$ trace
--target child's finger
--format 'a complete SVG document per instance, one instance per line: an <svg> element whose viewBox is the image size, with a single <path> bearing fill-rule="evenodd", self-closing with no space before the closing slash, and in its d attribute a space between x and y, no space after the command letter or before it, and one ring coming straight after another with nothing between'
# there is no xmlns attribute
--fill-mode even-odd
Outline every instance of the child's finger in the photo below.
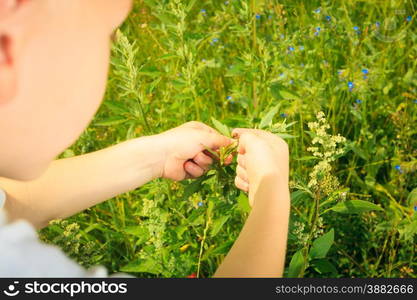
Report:
<svg viewBox="0 0 417 300"><path fill-rule="evenodd" d="M240 177L243 181L247 182L249 181L248 178L246 170L239 165L238 165L236 169L236 173L238 177Z"/></svg>
<svg viewBox="0 0 417 300"><path fill-rule="evenodd" d="M244 191L244 192L248 192L249 188L249 184L243 180L238 176L236 176L235 179L235 183L236 187Z"/></svg>
<svg viewBox="0 0 417 300"><path fill-rule="evenodd" d="M238 138L236 139L240 138L240 137L243 133L247 133L252 131L252 129L242 128L236 128L232 130L232 137L234 138Z"/></svg>
<svg viewBox="0 0 417 300"><path fill-rule="evenodd" d="M184 168L187 173L194 177L199 177L204 174L204 169L203 169L192 161L188 161L184 164Z"/></svg>
<svg viewBox="0 0 417 300"><path fill-rule="evenodd" d="M245 157L243 154L238 154L237 156L237 160L238 166L239 164L242 168L246 168L246 164Z"/></svg>
<svg viewBox="0 0 417 300"><path fill-rule="evenodd" d="M232 143L232 139L229 138L225 136L218 134L220 133L205 132L205 135L203 141L203 145L208 148L211 149L219 149L219 148L227 146Z"/></svg>
<svg viewBox="0 0 417 300"><path fill-rule="evenodd" d="M199 152L193 159L193 160L197 165L206 170L207 170L209 166L213 163L213 159L210 157L206 155L202 152Z"/></svg>

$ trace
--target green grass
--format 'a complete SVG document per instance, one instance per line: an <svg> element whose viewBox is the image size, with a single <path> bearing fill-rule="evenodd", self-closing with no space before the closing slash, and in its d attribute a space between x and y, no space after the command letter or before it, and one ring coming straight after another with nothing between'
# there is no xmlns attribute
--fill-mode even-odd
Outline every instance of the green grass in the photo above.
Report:
<svg viewBox="0 0 417 300"><path fill-rule="evenodd" d="M118 33L113 49L112 64L104 103L91 125L73 147L64 153L63 157L87 153L132 138L157 133L191 120L198 120L214 126L212 117L229 127L258 127L280 133L289 143L291 154L291 177L292 207L286 275L312 277L416 277L417 196L410 192L417 187L417 52L416 7L414 1L317 1L285 0L217 1L135 1L133 12ZM99 205L64 221L57 221L41 232L42 238L60 246L70 255L85 266L103 264L112 272L129 272L141 277L185 277L195 272L201 277L211 276L237 237L248 212L247 196L233 187L233 166L224 168L216 168L200 180L179 182L159 180ZM328 124L325 135L312 125L319 110L326 116L319 125ZM347 139L332 144L338 134ZM315 136L324 139L313 145ZM319 157L329 152L328 158Z"/></svg>

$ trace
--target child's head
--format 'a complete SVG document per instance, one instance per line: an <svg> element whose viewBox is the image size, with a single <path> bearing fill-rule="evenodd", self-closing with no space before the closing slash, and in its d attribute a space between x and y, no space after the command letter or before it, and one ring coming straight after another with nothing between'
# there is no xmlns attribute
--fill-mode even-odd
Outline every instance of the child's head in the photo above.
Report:
<svg viewBox="0 0 417 300"><path fill-rule="evenodd" d="M130 8L131 0L0 0L0 177L6 177L25 180L35 178L41 174L52 160L75 140L88 124L98 107L104 93L108 66L110 37L115 28L124 20Z"/></svg>

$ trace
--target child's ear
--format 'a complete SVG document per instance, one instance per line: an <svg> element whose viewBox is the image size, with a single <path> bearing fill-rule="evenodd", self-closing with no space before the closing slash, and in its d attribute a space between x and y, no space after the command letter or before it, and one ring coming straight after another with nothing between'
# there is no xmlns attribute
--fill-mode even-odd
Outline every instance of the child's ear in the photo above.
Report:
<svg viewBox="0 0 417 300"><path fill-rule="evenodd" d="M0 106L5 103L11 100L15 95L17 87L17 81L16 68L13 57L12 53L11 38L5 35L0 35Z"/></svg>
<svg viewBox="0 0 417 300"><path fill-rule="evenodd" d="M14 40L12 34L8 32L6 23L12 18L24 3L30 0L0 0L0 106L9 101L15 96L17 87L17 81L16 66L13 48Z"/></svg>

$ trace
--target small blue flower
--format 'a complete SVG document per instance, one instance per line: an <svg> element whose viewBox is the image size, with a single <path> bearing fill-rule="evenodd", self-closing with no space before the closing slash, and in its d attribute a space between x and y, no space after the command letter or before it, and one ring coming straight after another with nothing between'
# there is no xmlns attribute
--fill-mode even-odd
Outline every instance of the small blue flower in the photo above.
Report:
<svg viewBox="0 0 417 300"><path fill-rule="evenodd" d="M354 101L358 104L362 104L362 100L358 99L357 99Z"/></svg>
<svg viewBox="0 0 417 300"><path fill-rule="evenodd" d="M226 99L230 101L231 100L234 98L231 96L227 96Z"/></svg>
<svg viewBox="0 0 417 300"><path fill-rule="evenodd" d="M316 30L318 32L322 31L321 30L321 27L317 27Z"/></svg>
<svg viewBox="0 0 417 300"><path fill-rule="evenodd" d="M396 165L395 168L399 173L403 173L403 171L400 165Z"/></svg>
<svg viewBox="0 0 417 300"><path fill-rule="evenodd" d="M413 103L417 104L417 99L415 99L414 98Z"/></svg>
<svg viewBox="0 0 417 300"><path fill-rule="evenodd" d="M313 11L318 14L321 12L321 8L318 8Z"/></svg>
<svg viewBox="0 0 417 300"><path fill-rule="evenodd" d="M280 73L280 75L279 75L281 78L286 76L285 75L284 73Z"/></svg>
<svg viewBox="0 0 417 300"><path fill-rule="evenodd" d="M407 16L406 20L409 22L413 21L412 20L412 16Z"/></svg>
<svg viewBox="0 0 417 300"><path fill-rule="evenodd" d="M304 63L301 63L300 66L303 67L305 66Z"/></svg>
<svg viewBox="0 0 417 300"><path fill-rule="evenodd" d="M203 202L199 201L201 202L198 202L198 206L201 207L204 205Z"/></svg>
<svg viewBox="0 0 417 300"><path fill-rule="evenodd" d="M320 35L319 34L319 32L317 31L313 34L316 36Z"/></svg>
<svg viewBox="0 0 417 300"><path fill-rule="evenodd" d="M362 68L362 73L366 75L369 74L369 70L365 68L363 70Z"/></svg>
<svg viewBox="0 0 417 300"><path fill-rule="evenodd" d="M201 11L200 11L202 14L206 14L207 10L206 12L206 9L201 9Z"/></svg>
<svg viewBox="0 0 417 300"><path fill-rule="evenodd" d="M355 31L359 31L359 27L358 26L354 26L353 28Z"/></svg>
<svg viewBox="0 0 417 300"><path fill-rule="evenodd" d="M284 118L288 117L288 114L284 113L282 113L281 112L280 117Z"/></svg>
<svg viewBox="0 0 417 300"><path fill-rule="evenodd" d="M378 20L375 24L377 28L378 27L379 29L380 25L380 22Z"/></svg>
<svg viewBox="0 0 417 300"><path fill-rule="evenodd" d="M212 45L213 45L218 42L219 42L219 38L213 38L211 42L209 43Z"/></svg>
<svg viewBox="0 0 417 300"><path fill-rule="evenodd" d="M261 19L261 15L260 14L256 14L256 19L259 19L257 20Z"/></svg>
<svg viewBox="0 0 417 300"><path fill-rule="evenodd" d="M354 83L350 81L348 83L349 91L352 91L354 87Z"/></svg>
<svg viewBox="0 0 417 300"><path fill-rule="evenodd" d="M414 211L417 212L417 205L414 205Z"/></svg>
<svg viewBox="0 0 417 300"><path fill-rule="evenodd" d="M294 84L294 80L291 79L289 82L289 84L292 84L290 85Z"/></svg>
<svg viewBox="0 0 417 300"><path fill-rule="evenodd" d="M288 49L290 52L291 50L291 52L295 50L294 47L290 46Z"/></svg>
<svg viewBox="0 0 417 300"><path fill-rule="evenodd" d="M363 78L364 79L366 80L367 78L368 80L368 76L366 75L364 75Z"/></svg>
<svg viewBox="0 0 417 300"><path fill-rule="evenodd" d="M330 16L326 16L326 20L329 21L331 21L331 17Z"/></svg>

